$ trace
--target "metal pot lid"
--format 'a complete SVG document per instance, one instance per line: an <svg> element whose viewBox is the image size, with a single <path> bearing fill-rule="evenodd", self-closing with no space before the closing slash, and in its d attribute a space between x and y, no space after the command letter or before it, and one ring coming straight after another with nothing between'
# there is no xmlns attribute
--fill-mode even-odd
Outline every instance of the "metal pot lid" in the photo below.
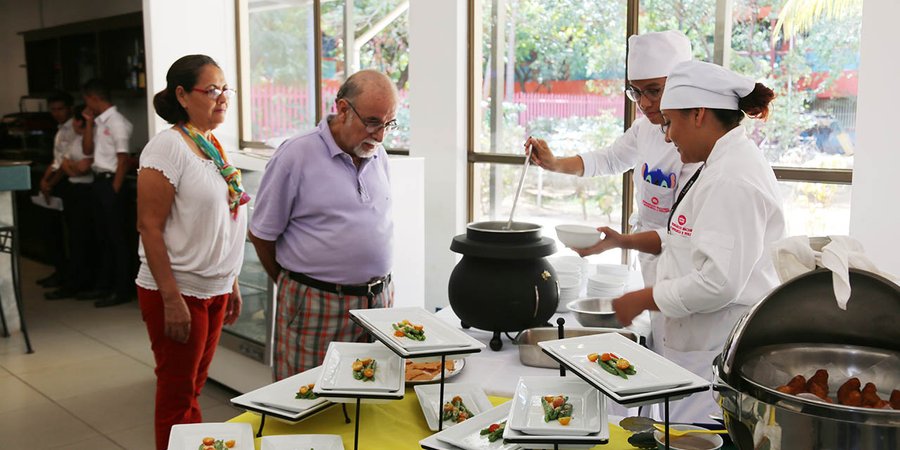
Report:
<svg viewBox="0 0 900 450"><path fill-rule="evenodd" d="M819 344L844 345L900 352L900 286L876 274L867 271L850 269L851 295L845 311L837 306L833 289L832 272L826 269L817 269L786 282L753 307L736 325L724 347L718 368L723 380L739 390L743 380L738 374L750 355L762 348L779 345L804 346Z"/></svg>
<svg viewBox="0 0 900 450"><path fill-rule="evenodd" d="M525 222L512 222L511 227L507 228L508 222L506 221L487 221L483 222L474 222L467 225L468 230L507 234L512 233L517 233L540 232L542 226L537 224Z"/></svg>

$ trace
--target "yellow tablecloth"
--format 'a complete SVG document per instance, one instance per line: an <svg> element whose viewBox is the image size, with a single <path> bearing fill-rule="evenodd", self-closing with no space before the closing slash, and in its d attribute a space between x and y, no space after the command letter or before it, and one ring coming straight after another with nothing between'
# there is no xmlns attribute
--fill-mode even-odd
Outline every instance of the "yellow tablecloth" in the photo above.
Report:
<svg viewBox="0 0 900 450"><path fill-rule="evenodd" d="M359 449L372 450L412 450L421 448L417 442L435 433L428 429L424 416L414 391L409 387L403 399L381 404L362 404L360 412L360 434ZM263 435L304 434L334 434L342 436L345 450L353 450L354 423L346 424L339 404L296 424L291 425L270 417L266 419ZM628 433L617 425L611 423L609 444L595 447L604 450L632 450L635 448L627 443ZM255 435L260 423L260 416L252 413L243 413L228 422L243 422L252 424ZM346 405L351 422L355 416L356 403ZM495 406L510 400L506 398L488 397ZM256 450L260 449L260 439L255 439Z"/></svg>

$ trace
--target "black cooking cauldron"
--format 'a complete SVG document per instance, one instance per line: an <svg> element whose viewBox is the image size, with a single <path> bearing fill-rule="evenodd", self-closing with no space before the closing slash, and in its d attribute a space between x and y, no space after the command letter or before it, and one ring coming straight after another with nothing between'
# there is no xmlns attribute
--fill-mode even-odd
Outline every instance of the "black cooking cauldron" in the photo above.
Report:
<svg viewBox="0 0 900 450"><path fill-rule="evenodd" d="M449 282L449 300L453 310L461 320L464 328L472 327L495 332L489 346L496 351L502 347L501 332L515 332L545 324L555 311L559 300L559 288L554 270L544 257L555 253L555 241L540 236L541 225L513 221L511 229L506 229L507 222L492 221L468 224L466 234L455 236L450 247L452 251L464 255L451 274Z"/></svg>

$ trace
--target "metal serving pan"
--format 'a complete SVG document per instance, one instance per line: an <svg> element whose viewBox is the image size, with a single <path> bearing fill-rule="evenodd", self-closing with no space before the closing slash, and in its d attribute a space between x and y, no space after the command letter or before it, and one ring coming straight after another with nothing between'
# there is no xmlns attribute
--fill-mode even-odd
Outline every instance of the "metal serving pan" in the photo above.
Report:
<svg viewBox="0 0 900 450"><path fill-rule="evenodd" d="M558 368L559 364L543 352L536 343L559 339L557 327L539 327L524 330L518 337L516 341L518 347L520 360L524 365L536 367L551 368ZM568 338L609 333L618 333L638 343L638 334L625 329L592 327L566 327L564 331L564 337Z"/></svg>

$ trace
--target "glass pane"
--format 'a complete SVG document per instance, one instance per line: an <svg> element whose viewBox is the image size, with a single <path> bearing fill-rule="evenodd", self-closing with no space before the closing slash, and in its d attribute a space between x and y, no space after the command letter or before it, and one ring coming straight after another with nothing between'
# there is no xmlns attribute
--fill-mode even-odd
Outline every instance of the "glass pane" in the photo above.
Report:
<svg viewBox="0 0 900 450"><path fill-rule="evenodd" d="M562 144L570 142L579 144L575 146L565 146L570 154L594 148L622 132L624 107L625 23L626 1L592 0L525 0L498 2L506 6L499 15L493 13L495 1L482 0L482 42L481 131L476 151L521 154L523 141L530 135L546 139L557 155L565 155ZM502 116L502 120L492 120L492 116Z"/></svg>
<svg viewBox="0 0 900 450"><path fill-rule="evenodd" d="M398 130L385 134L384 144L386 148L409 148L409 107L408 103L409 75L408 0L355 0L354 4L355 44L356 52L350 56L358 61L358 68L378 70L386 74L396 83L400 97L397 118L399 126ZM338 88L345 78L347 71L344 44L344 2L322 2L322 45L323 49L322 72L323 81L322 92L323 103L322 110L325 115L334 113L334 101Z"/></svg>
<svg viewBox="0 0 900 450"><path fill-rule="evenodd" d="M263 345L267 342L266 327L268 318L272 315L271 309L270 290L271 282L258 259L254 246L248 240L245 244L243 265L239 277L239 281L243 303L241 314L234 324L224 326L224 330ZM257 171L241 170L242 180L245 189L251 196L251 201L246 205L249 220L252 214L255 203L255 194L259 187L263 172Z"/></svg>
<svg viewBox="0 0 900 450"><path fill-rule="evenodd" d="M810 236L849 235L851 186L819 183L780 182L786 217L788 236L805 235Z"/></svg>
<svg viewBox="0 0 900 450"><path fill-rule="evenodd" d="M249 5L249 42L250 48L251 132L250 140L266 142L273 146L279 145L285 138L315 125L314 55L313 10L311 3L300 2L289 4L272 4L272 2L250 0Z"/></svg>
<svg viewBox="0 0 900 450"><path fill-rule="evenodd" d="M692 44L694 58L703 61L712 61L714 52L715 13L717 0L705 0L683 1L674 2L670 0L640 0L640 12L638 22L639 33L656 32L670 30L679 30L687 35Z"/></svg>
<svg viewBox="0 0 900 450"><path fill-rule="evenodd" d="M621 229L622 175L583 178L550 172L536 167L529 167L528 171L515 213L514 221L535 223L543 226L542 235L556 239L555 226L561 224L579 224L597 227L608 226ZM474 166L474 221L508 220L522 168L518 165L478 163ZM590 257L592 263L621 263L621 251L617 249ZM567 250L557 239L557 250L573 254L572 250Z"/></svg>
<svg viewBox="0 0 900 450"><path fill-rule="evenodd" d="M779 15L788 20L798 20L800 16L813 14L812 5L790 16L781 10L788 1L734 0L731 67L735 70L761 80L777 94L769 121L745 120L752 135L774 165L821 168L852 168L855 149L856 112L862 1L844 2L848 8L836 18L826 14L812 21L807 30L792 36L774 35L773 31Z"/></svg>

